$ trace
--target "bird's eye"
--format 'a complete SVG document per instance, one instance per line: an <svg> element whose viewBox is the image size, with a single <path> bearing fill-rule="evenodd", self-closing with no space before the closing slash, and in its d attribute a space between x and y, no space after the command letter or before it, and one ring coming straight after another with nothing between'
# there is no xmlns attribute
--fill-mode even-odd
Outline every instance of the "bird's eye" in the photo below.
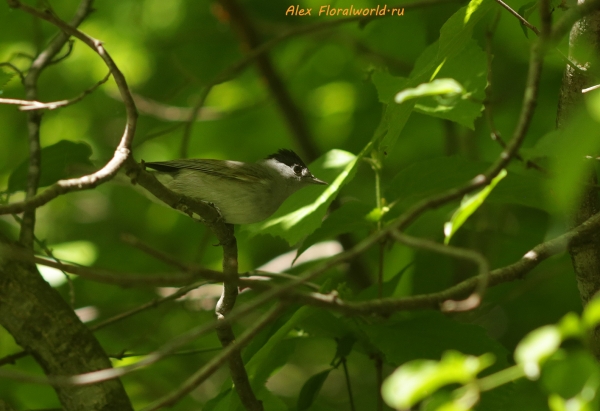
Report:
<svg viewBox="0 0 600 411"><path fill-rule="evenodd" d="M299 165L295 165L294 167L293 165L293 170L296 175L300 176L302 174L303 168L303 167Z"/></svg>

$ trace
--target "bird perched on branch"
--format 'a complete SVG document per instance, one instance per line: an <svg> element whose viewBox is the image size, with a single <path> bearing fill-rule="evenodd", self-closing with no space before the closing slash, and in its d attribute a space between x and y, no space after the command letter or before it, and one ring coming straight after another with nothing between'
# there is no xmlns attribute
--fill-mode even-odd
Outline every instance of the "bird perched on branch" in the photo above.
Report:
<svg viewBox="0 0 600 411"><path fill-rule="evenodd" d="M282 149L255 164L229 160L197 159L185 159L160 162L145 162L145 166L154 169L158 180L174 192L207 202L215 205L226 222L232 224L248 224L261 221L271 216L288 197L299 189L308 185L317 184L327 185L327 183L315 177L296 153L291 150Z"/></svg>

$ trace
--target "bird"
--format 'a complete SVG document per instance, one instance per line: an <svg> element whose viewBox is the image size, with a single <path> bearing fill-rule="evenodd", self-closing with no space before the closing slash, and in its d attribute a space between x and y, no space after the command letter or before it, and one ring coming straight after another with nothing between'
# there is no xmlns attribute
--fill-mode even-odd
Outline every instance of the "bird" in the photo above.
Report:
<svg viewBox="0 0 600 411"><path fill-rule="evenodd" d="M327 185L328 183L314 176L303 161L293 150L282 149L255 163L248 163L230 160L200 159L184 159L156 162L144 162L145 167L151 168L159 181L174 192L213 204L217 208L225 222L229 224L249 224L262 221L270 217L291 194L304 187L311 185Z"/></svg>

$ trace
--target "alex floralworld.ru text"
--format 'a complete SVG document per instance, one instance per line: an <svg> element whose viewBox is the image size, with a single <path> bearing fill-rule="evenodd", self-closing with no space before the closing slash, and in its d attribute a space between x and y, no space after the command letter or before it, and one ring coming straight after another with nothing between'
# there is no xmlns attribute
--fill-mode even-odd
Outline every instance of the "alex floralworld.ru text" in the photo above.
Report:
<svg viewBox="0 0 600 411"><path fill-rule="evenodd" d="M345 8L336 8L329 5L324 5L319 8L318 15L335 16L337 15L342 16L382 16L388 14L402 16L404 15L404 8L391 8L386 5L382 6L378 6L375 8L355 8L352 6ZM298 5L292 5L287 8L285 15L302 16L311 16L314 8L302 8Z"/></svg>

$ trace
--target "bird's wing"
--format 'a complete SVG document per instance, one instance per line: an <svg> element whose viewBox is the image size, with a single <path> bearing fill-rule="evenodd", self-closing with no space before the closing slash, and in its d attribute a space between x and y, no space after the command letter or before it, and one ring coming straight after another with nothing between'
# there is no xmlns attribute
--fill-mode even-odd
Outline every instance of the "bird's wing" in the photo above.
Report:
<svg viewBox="0 0 600 411"><path fill-rule="evenodd" d="M250 182L254 183L263 181L267 176L266 172L259 166L255 164L251 164L235 161L203 159L182 159L162 162L146 162L144 165L160 172L172 173L184 170L193 170L217 177L243 182Z"/></svg>

